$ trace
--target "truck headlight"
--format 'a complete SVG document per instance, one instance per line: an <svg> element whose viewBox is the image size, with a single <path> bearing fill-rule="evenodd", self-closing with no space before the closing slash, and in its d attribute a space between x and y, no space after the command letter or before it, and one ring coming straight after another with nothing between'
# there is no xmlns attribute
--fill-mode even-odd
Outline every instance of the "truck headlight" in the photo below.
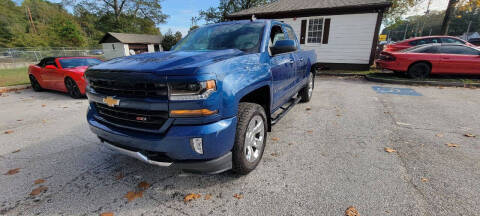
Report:
<svg viewBox="0 0 480 216"><path fill-rule="evenodd" d="M212 93L216 91L216 84L215 80L207 80L209 81L195 82L187 82L171 83L169 84L170 88L170 100L196 100L205 99L209 97Z"/></svg>

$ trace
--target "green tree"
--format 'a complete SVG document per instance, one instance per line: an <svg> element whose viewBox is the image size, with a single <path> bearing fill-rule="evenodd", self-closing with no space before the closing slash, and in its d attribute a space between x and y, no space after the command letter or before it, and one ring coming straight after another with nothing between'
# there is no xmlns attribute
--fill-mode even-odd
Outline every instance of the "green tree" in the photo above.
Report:
<svg viewBox="0 0 480 216"><path fill-rule="evenodd" d="M164 51L170 51L173 46L181 39L182 35L181 33L177 31L174 35L170 29L165 34L164 36L161 44Z"/></svg>

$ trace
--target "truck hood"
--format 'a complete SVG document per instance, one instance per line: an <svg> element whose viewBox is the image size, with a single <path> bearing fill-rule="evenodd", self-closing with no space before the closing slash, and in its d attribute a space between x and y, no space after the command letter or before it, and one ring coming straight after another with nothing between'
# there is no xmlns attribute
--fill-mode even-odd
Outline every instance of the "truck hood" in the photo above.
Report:
<svg viewBox="0 0 480 216"><path fill-rule="evenodd" d="M220 61L246 54L238 49L227 49L229 50L207 51L174 51L164 52L148 53L124 57L116 58L111 60L91 67L90 69L95 70L125 71L126 72L152 72L161 75L190 75L199 73L198 69L200 68L214 63Z"/></svg>

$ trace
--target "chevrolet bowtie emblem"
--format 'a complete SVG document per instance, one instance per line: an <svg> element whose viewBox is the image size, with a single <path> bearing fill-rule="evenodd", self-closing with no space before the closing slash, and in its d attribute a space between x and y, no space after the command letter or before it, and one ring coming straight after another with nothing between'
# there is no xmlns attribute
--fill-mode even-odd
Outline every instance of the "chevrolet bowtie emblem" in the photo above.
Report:
<svg viewBox="0 0 480 216"><path fill-rule="evenodd" d="M105 98L104 97L103 102L106 104L111 107L118 106L120 102L120 100L115 99L112 97L109 96Z"/></svg>

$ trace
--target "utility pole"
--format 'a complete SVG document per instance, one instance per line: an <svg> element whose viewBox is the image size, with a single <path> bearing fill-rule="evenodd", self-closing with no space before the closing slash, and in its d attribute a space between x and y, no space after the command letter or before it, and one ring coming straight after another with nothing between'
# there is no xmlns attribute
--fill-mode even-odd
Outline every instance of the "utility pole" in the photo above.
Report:
<svg viewBox="0 0 480 216"><path fill-rule="evenodd" d="M28 17L29 15L29 20L30 22L34 33L36 34L37 32L34 24L33 21L30 9L31 8L27 7Z"/></svg>
<svg viewBox="0 0 480 216"><path fill-rule="evenodd" d="M468 25L466 35L464 39L468 41L469 40L468 36L469 37L470 28L471 28L472 21L470 20Z"/></svg>
<svg viewBox="0 0 480 216"><path fill-rule="evenodd" d="M407 22L405 29L403 40L405 40L406 39L408 27L409 23Z"/></svg>

